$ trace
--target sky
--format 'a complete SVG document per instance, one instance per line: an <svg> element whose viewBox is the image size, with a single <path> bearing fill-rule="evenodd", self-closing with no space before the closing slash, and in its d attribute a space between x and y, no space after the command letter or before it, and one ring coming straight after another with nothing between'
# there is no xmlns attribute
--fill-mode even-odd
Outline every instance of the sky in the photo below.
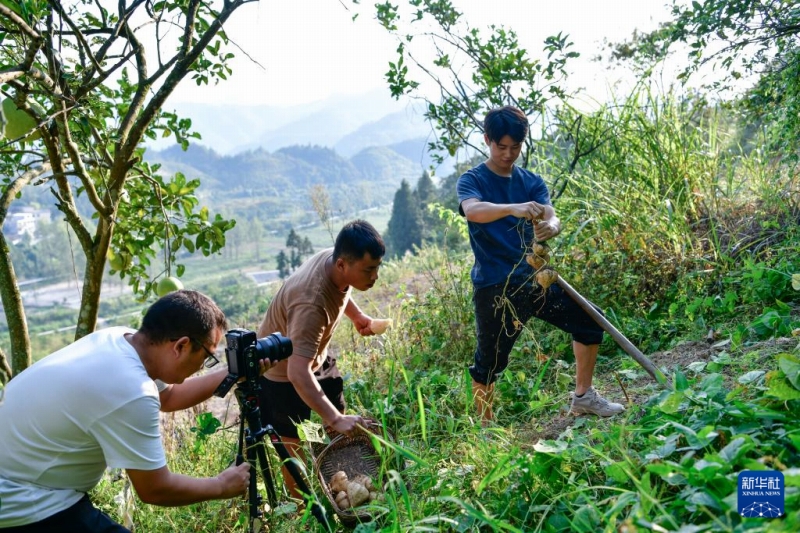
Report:
<svg viewBox="0 0 800 533"><path fill-rule="evenodd" d="M335 95L357 95L387 87L384 75L388 68L388 62L396 58L397 41L383 29L368 12L352 20L354 12L351 0L298 0L276 1L262 0L244 6L237 11L226 26L226 32L241 50L232 50L237 56L230 79L215 86L197 86L190 80L184 81L170 99L171 103L231 103L283 107L320 101ZM662 0L451 0L470 26L485 30L492 24L514 29L523 47L533 54L540 53L545 38L560 31L569 35L581 57L571 78L578 85L604 91L608 84L613 83L603 65L587 61L599 51L603 40L620 41L630 36L635 28L646 32L669 18L669 9ZM360 10L368 8L375 0L362 0Z"/></svg>

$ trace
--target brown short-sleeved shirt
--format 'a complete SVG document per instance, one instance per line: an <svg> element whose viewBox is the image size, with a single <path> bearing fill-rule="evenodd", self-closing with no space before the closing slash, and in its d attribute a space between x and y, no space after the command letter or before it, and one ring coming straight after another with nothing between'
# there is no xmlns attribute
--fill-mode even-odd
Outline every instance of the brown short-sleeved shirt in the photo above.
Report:
<svg viewBox="0 0 800 533"><path fill-rule="evenodd" d="M293 349L292 355L315 359L312 368L315 372L322 364L326 357L328 345L349 301L352 289L348 287L345 292L340 291L327 276L325 269L326 262L332 257L334 249L330 248L317 253L300 266L284 283L275 296L258 329L257 334L259 338L277 332L287 337L292 341ZM287 363L285 359L269 369L266 375L269 380L287 382Z"/></svg>

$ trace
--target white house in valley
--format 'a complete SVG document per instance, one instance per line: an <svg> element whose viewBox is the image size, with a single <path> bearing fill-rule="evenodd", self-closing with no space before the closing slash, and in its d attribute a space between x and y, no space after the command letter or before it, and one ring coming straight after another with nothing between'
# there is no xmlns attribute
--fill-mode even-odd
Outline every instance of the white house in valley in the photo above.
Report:
<svg viewBox="0 0 800 533"><path fill-rule="evenodd" d="M38 209L28 206L11 207L8 212L4 221L2 230L6 240L14 244L19 243L26 235L35 241L37 226L43 222L50 222L51 218L50 212L45 209Z"/></svg>

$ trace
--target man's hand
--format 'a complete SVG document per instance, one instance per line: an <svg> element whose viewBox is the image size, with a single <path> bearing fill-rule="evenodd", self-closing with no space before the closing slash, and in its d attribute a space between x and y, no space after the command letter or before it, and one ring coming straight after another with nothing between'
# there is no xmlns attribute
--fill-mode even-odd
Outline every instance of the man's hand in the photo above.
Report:
<svg viewBox="0 0 800 533"><path fill-rule="evenodd" d="M249 485L251 465L246 461L239 465L232 466L220 473L217 477L221 484L222 494L223 499L230 498L244 494L247 490Z"/></svg>
<svg viewBox="0 0 800 533"><path fill-rule="evenodd" d="M267 358L266 358L264 359L259 360L259 374L262 375L266 373L270 368L276 364L277 363Z"/></svg>
<svg viewBox="0 0 800 533"><path fill-rule="evenodd" d="M363 336L368 336L375 335L370 326L372 321L371 317L363 313L361 313L352 319L352 321L357 331Z"/></svg>
<svg viewBox="0 0 800 533"><path fill-rule="evenodd" d="M510 204L509 208L512 216L529 220L534 220L541 219L545 213L545 207L541 204L532 201L518 204Z"/></svg>
<svg viewBox="0 0 800 533"><path fill-rule="evenodd" d="M357 425L364 425L365 423L362 417L357 415L341 415L333 421L330 425L335 431L349 436L353 436L359 430Z"/></svg>
<svg viewBox="0 0 800 533"><path fill-rule="evenodd" d="M363 336L368 336L376 334L370 329L370 324L372 320L370 316L365 314L351 298L348 302L345 308L345 314L351 321L354 325L357 331Z"/></svg>
<svg viewBox="0 0 800 533"><path fill-rule="evenodd" d="M534 223L534 234L536 241L541 242L545 241L558 235L560 231L560 225L557 220L549 220L541 220L538 222Z"/></svg>

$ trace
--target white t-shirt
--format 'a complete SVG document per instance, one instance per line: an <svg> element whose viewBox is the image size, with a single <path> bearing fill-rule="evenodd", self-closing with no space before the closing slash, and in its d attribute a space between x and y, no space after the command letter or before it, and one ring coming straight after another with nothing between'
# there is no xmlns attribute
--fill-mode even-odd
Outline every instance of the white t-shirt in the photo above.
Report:
<svg viewBox="0 0 800 533"><path fill-rule="evenodd" d="M0 528L37 522L71 506L98 483L106 468L154 470L166 465L159 424L160 401L156 384L148 375L136 351L123 336L134 331L128 328L114 327L97 331L42 359L9 381L0 408Z"/></svg>

